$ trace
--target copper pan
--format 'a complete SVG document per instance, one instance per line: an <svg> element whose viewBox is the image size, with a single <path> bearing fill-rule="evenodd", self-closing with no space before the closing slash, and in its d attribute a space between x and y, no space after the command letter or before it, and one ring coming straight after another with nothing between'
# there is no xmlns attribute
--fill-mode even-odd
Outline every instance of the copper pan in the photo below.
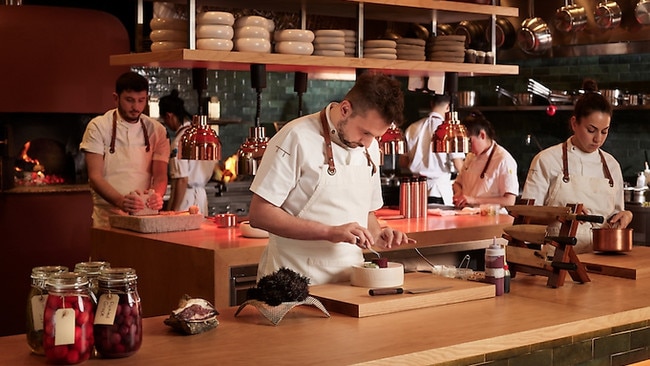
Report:
<svg viewBox="0 0 650 366"><path fill-rule="evenodd" d="M592 229L593 239L593 250L597 252L628 252L632 250L633 242L633 228L608 228L596 228Z"/></svg>

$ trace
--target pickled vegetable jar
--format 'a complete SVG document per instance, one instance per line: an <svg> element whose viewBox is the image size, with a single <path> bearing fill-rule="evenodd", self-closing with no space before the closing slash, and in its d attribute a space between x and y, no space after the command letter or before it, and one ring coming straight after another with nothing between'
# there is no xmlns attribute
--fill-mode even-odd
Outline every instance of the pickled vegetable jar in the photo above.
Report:
<svg viewBox="0 0 650 366"><path fill-rule="evenodd" d="M135 270L131 268L107 268L102 270L98 278L98 303L94 326L95 338L95 347L100 356L107 358L127 357L133 354L140 348L142 341L142 313L140 299L137 289L137 276Z"/></svg>
<svg viewBox="0 0 650 366"><path fill-rule="evenodd" d="M93 324L95 307L90 296L90 292L87 278L79 273L69 272L50 276L46 281L46 287L49 294L44 314L44 325L43 346L48 362L54 364L75 364L80 363L88 359L92 352L94 343Z"/></svg>
<svg viewBox="0 0 650 366"><path fill-rule="evenodd" d="M27 341L33 353L40 355L44 355L43 346L43 317L48 296L46 285L46 281L49 276L53 274L68 272L68 267L62 266L41 266L32 268L31 277L31 288L27 299L26 318L26 331Z"/></svg>
<svg viewBox="0 0 650 366"><path fill-rule="evenodd" d="M86 276L89 282L89 287L91 291L91 295L96 305L97 302L97 291L98 293L97 279L101 271L105 268L110 268L110 263L105 261L90 261L86 262L80 262L75 265L74 272L82 274Z"/></svg>

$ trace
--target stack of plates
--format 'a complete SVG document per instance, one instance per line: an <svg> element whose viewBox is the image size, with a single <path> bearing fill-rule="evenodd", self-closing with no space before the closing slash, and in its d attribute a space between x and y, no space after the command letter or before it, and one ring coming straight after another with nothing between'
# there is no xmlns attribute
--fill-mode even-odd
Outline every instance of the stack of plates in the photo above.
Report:
<svg viewBox="0 0 650 366"><path fill-rule="evenodd" d="M150 22L150 26L152 30L150 34L150 38L152 42L151 51L159 51L175 49L182 49L188 47L188 23L186 20L171 18L153 18Z"/></svg>
<svg viewBox="0 0 650 366"><path fill-rule="evenodd" d="M422 39L418 38L400 38L396 40L397 58L401 60L422 61L426 61L425 52L425 47L426 41Z"/></svg>
<svg viewBox="0 0 650 366"><path fill-rule="evenodd" d="M237 19L234 24L234 49L238 51L248 52L271 53L271 45L270 38L275 26L272 20L259 16L244 16Z"/></svg>
<svg viewBox="0 0 650 366"><path fill-rule="evenodd" d="M314 47L312 43L315 37L314 33L310 30L292 29L286 29L274 32L274 38L275 44L274 48L276 53L287 54L310 55L314 52Z"/></svg>
<svg viewBox="0 0 650 366"><path fill-rule="evenodd" d="M343 30L345 35L344 38L345 42L344 43L345 49L344 47L345 56L350 57L355 57L356 55L357 36L356 31L352 30Z"/></svg>
<svg viewBox="0 0 650 366"><path fill-rule="evenodd" d="M431 37L427 43L426 55L428 60L432 61L449 62L464 62L465 54L465 35L442 35L435 37Z"/></svg>
<svg viewBox="0 0 650 366"><path fill-rule="evenodd" d="M200 49L224 51L231 51L233 47L232 39L234 35L233 25L235 20L233 14L227 12L211 11L197 13L196 24L196 48Z"/></svg>
<svg viewBox="0 0 650 366"><path fill-rule="evenodd" d="M393 40L369 40L364 42L363 58L368 58L383 59L392 60L397 60L397 42Z"/></svg>
<svg viewBox="0 0 650 366"><path fill-rule="evenodd" d="M314 46L314 55L337 57L342 57L346 56L345 51L345 31L341 30L328 29L314 30L315 38L313 42Z"/></svg>

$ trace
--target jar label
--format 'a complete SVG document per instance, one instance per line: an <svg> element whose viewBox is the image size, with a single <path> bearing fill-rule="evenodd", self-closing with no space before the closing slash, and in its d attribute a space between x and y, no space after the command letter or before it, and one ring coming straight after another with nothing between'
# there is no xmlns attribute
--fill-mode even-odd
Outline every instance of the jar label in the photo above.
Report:
<svg viewBox="0 0 650 366"><path fill-rule="evenodd" d="M33 324L34 331L38 331L43 329L45 305L47 301L48 295L39 295L31 297L31 305Z"/></svg>
<svg viewBox="0 0 650 366"><path fill-rule="evenodd" d="M74 344L75 338L75 313L74 309L70 308L56 310L55 315L55 322L54 320L55 328L55 346L62 345Z"/></svg>
<svg viewBox="0 0 650 366"><path fill-rule="evenodd" d="M94 324L107 325L113 325L117 308L118 306L119 296L115 294L103 294L100 296L96 311Z"/></svg>

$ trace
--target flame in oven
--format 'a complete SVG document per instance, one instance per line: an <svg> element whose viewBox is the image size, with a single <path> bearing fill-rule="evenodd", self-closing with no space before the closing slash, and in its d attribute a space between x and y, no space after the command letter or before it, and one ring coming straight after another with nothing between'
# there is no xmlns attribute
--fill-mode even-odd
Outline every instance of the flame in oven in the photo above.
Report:
<svg viewBox="0 0 650 366"><path fill-rule="evenodd" d="M45 166L40 163L38 159L29 156L29 152L31 145L31 141L27 141L24 145L20 154L20 158L14 168L16 172L14 179L14 183L19 186L45 185L66 183L65 181L61 176L54 174L46 174Z"/></svg>
<svg viewBox="0 0 650 366"><path fill-rule="evenodd" d="M237 154L234 154L231 156L222 163L218 164L215 170L215 178L220 181L225 182L223 183L234 181L237 177L236 171L237 167Z"/></svg>

